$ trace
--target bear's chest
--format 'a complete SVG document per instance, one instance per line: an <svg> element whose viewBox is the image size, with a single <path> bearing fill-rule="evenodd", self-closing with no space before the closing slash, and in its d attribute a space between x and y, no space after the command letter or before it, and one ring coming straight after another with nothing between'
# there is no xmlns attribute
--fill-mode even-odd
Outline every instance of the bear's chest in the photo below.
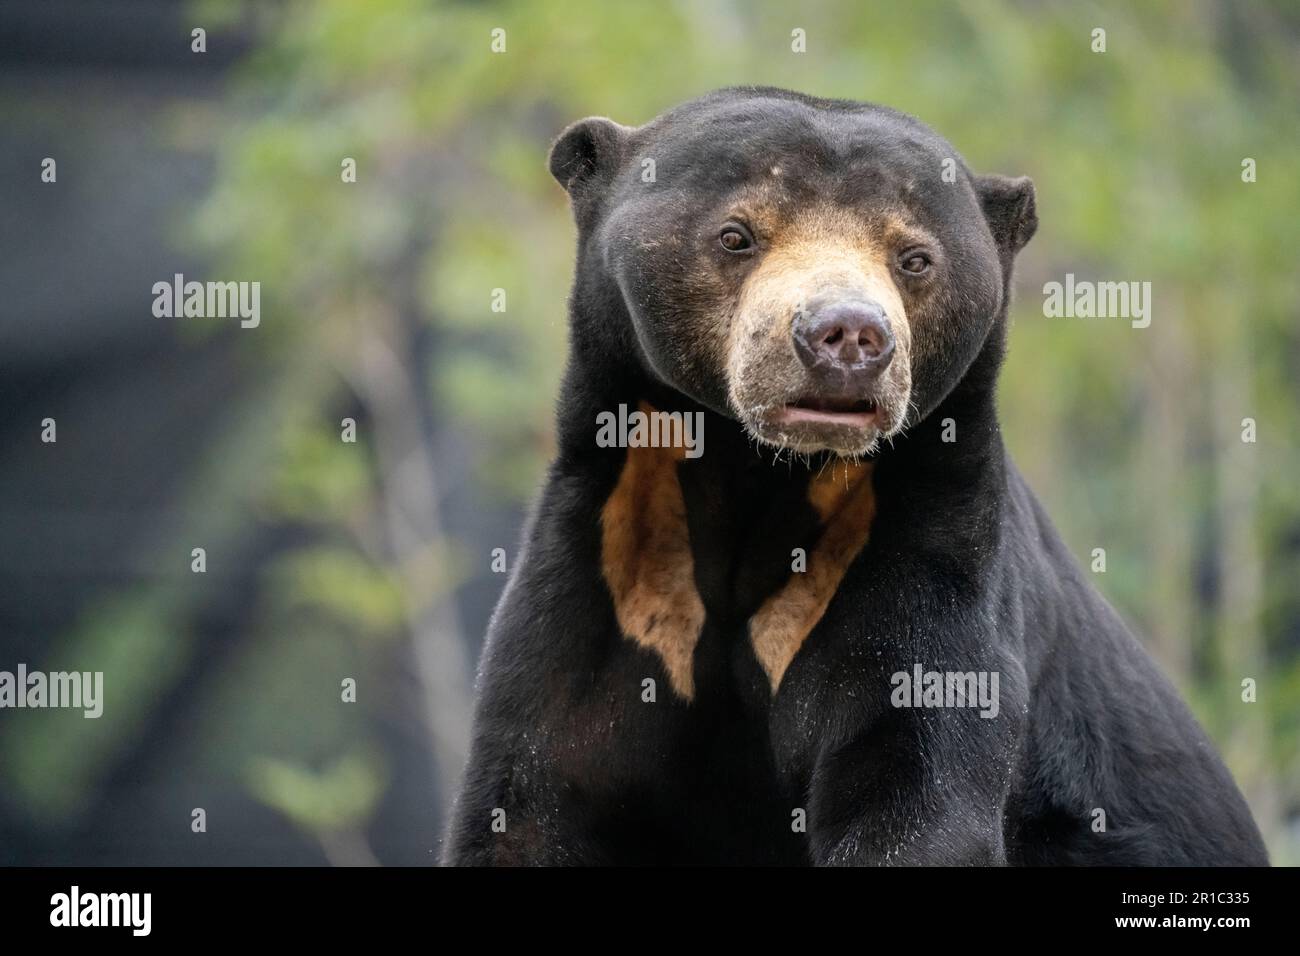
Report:
<svg viewBox="0 0 1300 956"><path fill-rule="evenodd" d="M693 701L702 680L714 685L734 684L745 694L757 683L775 696L787 670L835 596L847 570L866 543L876 507L869 464L833 463L802 486L782 487L768 474L762 480L725 482L672 448L630 448L619 479L601 512L601 569L623 638L657 657L672 693L685 702Z"/></svg>

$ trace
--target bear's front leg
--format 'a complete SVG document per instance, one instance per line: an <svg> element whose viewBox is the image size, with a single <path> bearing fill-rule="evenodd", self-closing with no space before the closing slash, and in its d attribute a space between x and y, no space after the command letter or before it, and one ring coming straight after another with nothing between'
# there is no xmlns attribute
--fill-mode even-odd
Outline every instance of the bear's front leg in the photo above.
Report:
<svg viewBox="0 0 1300 956"><path fill-rule="evenodd" d="M484 746L474 757L468 770L464 788L456 808L442 862L452 866L548 866L601 865L609 862L601 843L587 823L597 816L594 809L547 778L545 769L531 765L525 757L516 755L512 760L501 759Z"/></svg>
<svg viewBox="0 0 1300 956"><path fill-rule="evenodd" d="M1010 754L977 716L969 713L893 711L845 745L823 753L815 763L810 785L809 836L815 865L1006 865L1002 818L1009 785Z"/></svg>

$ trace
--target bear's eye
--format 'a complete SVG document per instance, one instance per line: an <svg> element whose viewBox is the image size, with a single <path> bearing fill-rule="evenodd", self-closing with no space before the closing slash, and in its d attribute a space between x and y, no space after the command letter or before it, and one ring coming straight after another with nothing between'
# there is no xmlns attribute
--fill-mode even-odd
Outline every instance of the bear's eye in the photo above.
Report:
<svg viewBox="0 0 1300 956"><path fill-rule="evenodd" d="M931 264L930 258L923 253L913 251L906 253L900 257L900 268L905 272L912 275L920 275L927 271Z"/></svg>
<svg viewBox="0 0 1300 956"><path fill-rule="evenodd" d="M743 252L753 247L753 240L748 230L742 225L733 222L725 225L719 235L719 241L723 248L730 252Z"/></svg>

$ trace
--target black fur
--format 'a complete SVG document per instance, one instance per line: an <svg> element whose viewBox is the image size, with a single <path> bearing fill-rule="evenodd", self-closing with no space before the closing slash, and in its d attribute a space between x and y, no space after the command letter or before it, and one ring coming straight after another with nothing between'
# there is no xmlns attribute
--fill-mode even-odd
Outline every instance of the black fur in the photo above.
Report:
<svg viewBox="0 0 1300 956"><path fill-rule="evenodd" d="M1029 181L975 176L958 160L960 183L936 186L941 160L958 154L918 120L881 108L761 88L711 93L635 130L597 119L574 125L556 144L550 168L571 193L579 229L577 271L571 302L571 354L558 409L559 447L493 622L481 669L472 753L444 855L448 863L1019 864L1266 864L1265 849L1244 801L1203 731L1116 614L1090 585L1004 451L994 407L995 378L1004 348L1012 259L1037 226ZM869 541L773 695L747 640L747 620L788 574L790 552L816 529L806 485L822 460L789 462L754 444L733 417L720 382L702 373L682 324L706 307L691 244L715 228L718 199L777 159L798 171L788 188L862 210L900 202L944 240L949 279L925 307L944 322L914 361L916 413L907 431L874 456L876 515ZM599 514L618 477L625 452L595 447L596 414L645 399L662 408L705 411L706 454L680 471L700 594L708 615L695 657L696 698L689 705L669 692L659 659L621 636L601 570ZM987 720L972 709L898 709L890 706L891 676L919 662L934 670L999 672L1002 712ZM637 180L640 156L654 155L660 187L649 191ZM658 677L658 702L642 703L641 680ZM939 440L944 418L958 422L959 442ZM795 807L807 810L807 833L790 826ZM646 235L666 240L649 251L630 240ZM492 831L493 809L505 810L506 832ZM1092 831L1096 808L1106 811L1106 831Z"/></svg>

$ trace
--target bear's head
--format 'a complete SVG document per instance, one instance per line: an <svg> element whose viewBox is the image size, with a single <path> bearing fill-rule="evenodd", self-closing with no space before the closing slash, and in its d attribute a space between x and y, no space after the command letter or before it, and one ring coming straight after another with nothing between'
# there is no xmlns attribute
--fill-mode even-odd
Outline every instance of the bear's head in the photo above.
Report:
<svg viewBox="0 0 1300 956"><path fill-rule="evenodd" d="M825 101L772 89L732 89L691 101L636 129L600 117L583 120L566 129L552 148L549 169L570 194L580 235L575 310L587 299L603 314L586 318L603 339L597 348L632 352L647 375L738 422L759 442L800 453L872 454L881 442L926 417L966 374L1005 311L1012 259L1037 227L1032 184L1026 179L973 175L950 144L916 119L883 107L844 101Z"/></svg>

